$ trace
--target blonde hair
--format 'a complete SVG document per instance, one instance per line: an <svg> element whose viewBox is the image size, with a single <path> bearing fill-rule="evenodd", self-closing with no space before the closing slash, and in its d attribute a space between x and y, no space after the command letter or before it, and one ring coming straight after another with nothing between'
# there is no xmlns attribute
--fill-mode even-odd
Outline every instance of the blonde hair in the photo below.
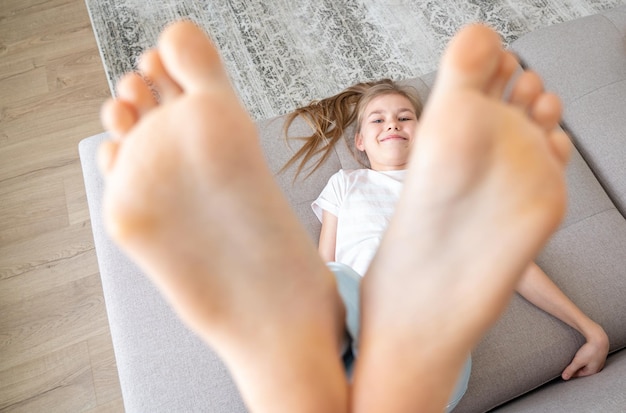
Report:
<svg viewBox="0 0 626 413"><path fill-rule="evenodd" d="M305 140L304 144L285 165L281 170L282 172L300 160L295 176L296 177L301 173L305 165L314 157L321 153L322 155L307 176L316 171L330 155L334 146L339 142L347 128L356 121L356 133L359 133L365 108L376 97L389 94L396 94L406 97L411 103L418 118L421 114L422 104L415 89L409 86L403 86L389 79L384 79L379 81L358 83L331 97L315 101L306 106L297 109L287 116L284 128L284 134L289 139L300 139ZM313 134L305 137L290 138L287 132L297 117L302 117L313 130Z"/></svg>

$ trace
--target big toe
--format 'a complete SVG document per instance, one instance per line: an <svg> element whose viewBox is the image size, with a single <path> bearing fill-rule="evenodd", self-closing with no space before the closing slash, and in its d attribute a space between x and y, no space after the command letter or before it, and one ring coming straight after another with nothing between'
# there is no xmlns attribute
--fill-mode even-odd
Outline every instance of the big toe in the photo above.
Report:
<svg viewBox="0 0 626 413"><path fill-rule="evenodd" d="M228 85L228 79L220 58L219 54L214 45L200 28L191 22L187 21L181 21L171 25L164 30L159 40L159 50L162 62L170 76L187 92L193 92Z"/></svg>
<svg viewBox="0 0 626 413"><path fill-rule="evenodd" d="M490 88L502 65L502 60L506 58L499 35L491 29L483 25L478 24L468 26L461 30L452 40L444 53L440 66L438 78L439 87L443 87L447 89L470 88L486 91Z"/></svg>

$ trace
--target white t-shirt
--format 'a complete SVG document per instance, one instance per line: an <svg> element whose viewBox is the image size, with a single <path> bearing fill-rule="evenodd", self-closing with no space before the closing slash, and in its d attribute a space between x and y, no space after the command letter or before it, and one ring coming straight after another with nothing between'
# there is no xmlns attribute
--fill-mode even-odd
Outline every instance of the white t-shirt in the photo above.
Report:
<svg viewBox="0 0 626 413"><path fill-rule="evenodd" d="M322 211L326 210L338 218L338 223L335 256L335 261L348 265L358 273L364 275L380 244L384 232L387 228L396 206L402 188L406 170L393 171L376 171L369 169L359 169L355 170L341 170L331 177L328 183L318 198L312 205L313 211L321 222Z"/></svg>

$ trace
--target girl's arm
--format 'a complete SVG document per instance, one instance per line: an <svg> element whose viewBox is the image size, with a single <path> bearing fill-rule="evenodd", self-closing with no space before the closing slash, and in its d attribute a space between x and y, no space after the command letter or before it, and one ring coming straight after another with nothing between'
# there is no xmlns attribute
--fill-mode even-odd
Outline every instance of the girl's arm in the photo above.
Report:
<svg viewBox="0 0 626 413"><path fill-rule="evenodd" d="M330 262L335 261L335 254L337 230L338 217L323 209L322 218L322 224L318 248L318 250L322 258L326 262Z"/></svg>
<svg viewBox="0 0 626 413"><path fill-rule="evenodd" d="M591 375L598 372L604 367L609 347L608 337L601 326L593 321L581 311L535 263L531 263L520 280L516 291L534 305L564 322L578 331L585 337L586 343L579 349L571 363L565 369L562 374L563 380L568 380L573 377L579 377Z"/></svg>

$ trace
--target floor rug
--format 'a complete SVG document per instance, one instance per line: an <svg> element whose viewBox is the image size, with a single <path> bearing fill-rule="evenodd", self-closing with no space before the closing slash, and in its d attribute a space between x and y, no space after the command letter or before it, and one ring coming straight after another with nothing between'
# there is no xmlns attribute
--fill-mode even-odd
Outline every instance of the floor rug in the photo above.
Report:
<svg viewBox="0 0 626 413"><path fill-rule="evenodd" d="M204 28L217 45L239 96L254 118L263 119L285 113L314 99L331 95L356 82L384 78L401 79L419 76L434 70L445 45L457 30L467 23L480 21L488 24L500 33L506 44L535 29L589 15L626 3L626 0L469 0L442 1L434 0L181 0L86 0L111 90L122 74L135 68L137 58L144 49L154 46L159 33L166 24L181 18L191 19Z"/></svg>

